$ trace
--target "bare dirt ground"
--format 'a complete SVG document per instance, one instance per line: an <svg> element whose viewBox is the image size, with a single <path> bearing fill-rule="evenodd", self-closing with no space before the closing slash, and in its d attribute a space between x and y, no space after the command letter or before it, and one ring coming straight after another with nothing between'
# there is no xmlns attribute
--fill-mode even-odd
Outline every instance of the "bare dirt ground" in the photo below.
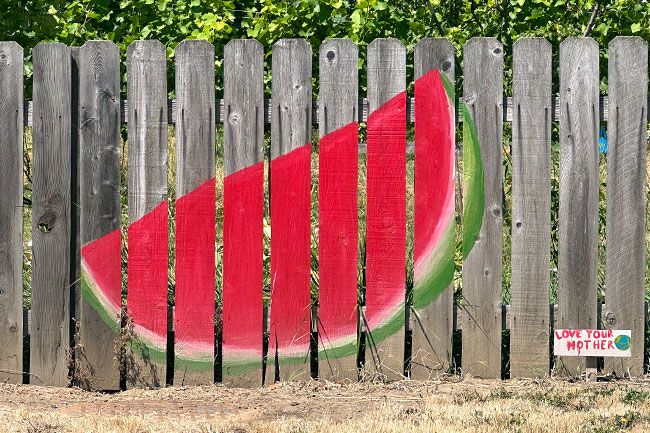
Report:
<svg viewBox="0 0 650 433"><path fill-rule="evenodd" d="M389 384L371 384L367 383L344 385L312 381L281 384L259 389L238 389L219 386L146 390L134 390L113 394L92 393L73 388L66 389L0 384L0 431L17 432L282 432L290 433L309 432L513 432L645 432L650 431L650 379L624 382L572 383L556 380L530 381L526 380L492 381L453 378L449 380L424 382L406 381Z"/></svg>

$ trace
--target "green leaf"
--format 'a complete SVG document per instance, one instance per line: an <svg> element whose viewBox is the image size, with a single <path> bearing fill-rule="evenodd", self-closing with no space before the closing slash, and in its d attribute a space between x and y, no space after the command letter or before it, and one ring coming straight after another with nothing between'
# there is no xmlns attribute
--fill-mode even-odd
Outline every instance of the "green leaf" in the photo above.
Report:
<svg viewBox="0 0 650 433"><path fill-rule="evenodd" d="M634 23L631 25L631 29L632 33L636 33L640 31L641 29L641 24L639 23Z"/></svg>
<svg viewBox="0 0 650 433"><path fill-rule="evenodd" d="M465 202L463 212L463 226L462 224L463 239L462 248L463 258L467 258L475 243L479 236L482 225L483 214L484 210L484 179L483 166L480 147L477 134L476 128L469 109L463 101L460 106L463 119L464 174L465 198Z"/></svg>
<svg viewBox="0 0 650 433"><path fill-rule="evenodd" d="M359 11L357 10L356 10L351 14L350 18L352 22L353 23L358 26L361 24L361 16Z"/></svg>

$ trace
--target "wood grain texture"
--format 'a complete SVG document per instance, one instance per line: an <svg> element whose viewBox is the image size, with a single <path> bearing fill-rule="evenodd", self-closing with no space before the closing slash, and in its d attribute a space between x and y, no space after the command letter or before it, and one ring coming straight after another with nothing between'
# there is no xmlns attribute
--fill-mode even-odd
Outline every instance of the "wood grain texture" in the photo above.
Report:
<svg viewBox="0 0 650 433"><path fill-rule="evenodd" d="M551 228L551 99L552 55L550 42L542 38L524 38L517 41L513 48L513 85L512 182L512 205L511 298L512 326L510 334L510 377L543 377L548 374L550 325L549 308Z"/></svg>
<svg viewBox="0 0 650 433"><path fill-rule="evenodd" d="M129 45L127 52L128 144L128 215L129 219L128 240L128 278L127 311L134 330L127 355L127 386L153 387L165 384L166 372L167 296L167 120L166 49L158 40L136 41Z"/></svg>
<svg viewBox="0 0 650 433"><path fill-rule="evenodd" d="M263 76L264 72L263 66L264 48L257 40L242 40L231 40L224 49L224 74L224 175L227 176L255 164L263 161L263 143L265 116Z"/></svg>
<svg viewBox="0 0 650 433"><path fill-rule="evenodd" d="M110 41L89 41L80 48L78 54L79 112L78 127L80 184L80 245L87 246L120 228L120 159L119 150L121 145L120 124L120 55L118 47ZM79 306L79 340L81 349L76 358L77 379L82 387L97 390L119 390L119 367L116 361L116 345L119 340L120 316L102 316L102 307L91 300L82 287L82 294ZM111 261L107 258L101 269L88 269L88 272L102 272L113 277L121 275L120 260ZM97 287L98 290L115 290L118 300L120 296L120 285L114 287ZM112 252L111 258L120 258L120 249L118 243Z"/></svg>
<svg viewBox="0 0 650 433"><path fill-rule="evenodd" d="M559 204L558 311L560 329L593 329L597 327L598 198L599 190L598 155L599 72L598 68L599 56L598 44L592 38L568 38L560 44L560 166ZM585 367L585 358L559 358L556 367L561 373L573 376L581 374Z"/></svg>
<svg viewBox="0 0 650 433"><path fill-rule="evenodd" d="M502 231L503 175L502 171L503 87L503 46L494 38L481 38L471 38L464 46L464 97L476 126L483 164L484 176L484 208L481 231L471 252L463 264L463 305L467 313L462 335L462 371L481 378L501 378L501 324L500 315L502 299Z"/></svg>
<svg viewBox="0 0 650 433"><path fill-rule="evenodd" d="M282 39L273 45L272 62L272 100L270 190L271 222L272 226L271 247L271 302L268 365L279 367L279 377L283 380L309 378L309 355L311 311L310 304L310 216L311 140L312 111L311 80L312 49L304 39ZM267 378L273 376L272 371L268 371Z"/></svg>
<svg viewBox="0 0 650 433"><path fill-rule="evenodd" d="M318 316L319 378L333 381L356 381L358 377L357 365L358 317L357 295L358 243L358 207L357 203L358 159L358 47L349 39L330 39L322 43L319 52L320 89L318 118L320 138L319 147L319 294Z"/></svg>
<svg viewBox="0 0 650 433"><path fill-rule="evenodd" d="M23 157L23 49L16 42L0 42L0 132L0 172L4 174L0 178L0 346L2 350L0 357L0 382L15 383L22 383L23 357L23 309L22 305L23 291L22 263Z"/></svg>
<svg viewBox="0 0 650 433"><path fill-rule="evenodd" d="M214 46L207 41L187 40L180 43L175 49L176 71L176 89L178 118L176 125L176 274L174 328L175 344L174 385L210 385L214 380L215 345L214 340L215 306L215 212L215 63Z"/></svg>
<svg viewBox="0 0 650 433"><path fill-rule="evenodd" d="M62 44L39 44L32 51L34 78L33 92L34 104L33 150L33 193L32 244L33 251L32 274L32 321L30 331L30 382L38 385L64 386L68 384L68 359L70 344L70 246L71 134L71 64L69 48Z"/></svg>
<svg viewBox="0 0 650 433"><path fill-rule="evenodd" d="M368 45L367 60L368 64L367 75L369 110L368 127L366 245L366 284L364 321L366 322L368 348L362 377L377 376L382 379L392 380L402 378L404 373L405 305L406 199L406 49L397 39L376 39Z"/></svg>
<svg viewBox="0 0 650 433"><path fill-rule="evenodd" d="M453 284L451 284L425 307L415 310L412 314L416 320L411 320L412 326L412 335L411 378L418 380L430 379L441 373L445 373L449 370L452 352L453 314ZM449 41L443 38L425 38L416 43L414 55L414 71L416 80L435 69L440 73L445 75L451 83L455 83L455 49ZM430 179L418 179L416 167L416 194L430 192L434 194L429 185L422 185L418 188L417 182L426 182ZM427 119L423 121L432 123L434 128L440 119ZM453 150L455 146L455 137L452 132L450 144ZM442 259L453 262L453 254ZM455 107L451 106L451 113L455 113ZM425 139L435 139L438 137L425 137ZM416 138L419 129L416 125ZM416 165L419 164L416 154ZM425 238L420 241L426 243Z"/></svg>
<svg viewBox="0 0 650 433"><path fill-rule="evenodd" d="M628 329L632 331L632 358L605 358L605 371L627 376L643 375L644 331L645 240L646 175L648 70L648 45L641 37L617 37L609 43L608 84L610 114L608 121L607 183L606 248L606 305L601 318L603 325L610 329Z"/></svg>
<svg viewBox="0 0 650 433"><path fill-rule="evenodd" d="M264 206L264 160L263 151L264 129L264 55L263 46L255 40L232 40L226 46L224 52L224 102L226 113L224 125L224 165L225 169L224 194L223 321L223 345L222 380L225 385L252 387L262 385L263 335L263 228Z"/></svg>

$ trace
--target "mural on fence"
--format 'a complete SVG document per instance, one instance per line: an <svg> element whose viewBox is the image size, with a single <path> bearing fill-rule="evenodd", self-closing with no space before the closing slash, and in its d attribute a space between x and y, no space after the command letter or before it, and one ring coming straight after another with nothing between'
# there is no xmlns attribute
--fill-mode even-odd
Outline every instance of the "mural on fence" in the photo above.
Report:
<svg viewBox="0 0 650 433"><path fill-rule="evenodd" d="M310 210L311 142L271 159L271 223L272 227L271 246L271 298L268 353L269 363L274 363L276 355L283 363L300 363L308 359L310 336Z"/></svg>
<svg viewBox="0 0 650 433"><path fill-rule="evenodd" d="M214 345L215 273L214 269L215 259L215 179L211 178L195 189L177 199L176 204L176 261L175 322L175 369L198 370L213 370L214 356Z"/></svg>
<svg viewBox="0 0 650 433"><path fill-rule="evenodd" d="M264 162L257 162L224 177L224 248L223 273L224 277L223 290L223 376L235 375L261 367L263 330L262 274L263 266L263 238L261 234L263 229L264 195Z"/></svg>
<svg viewBox="0 0 650 433"><path fill-rule="evenodd" d="M404 325L405 285L406 197L405 193L406 179L406 92L402 91L368 115L368 151L367 164L368 168L367 193L368 198L366 247L367 251L366 268L366 305L364 323L369 331L372 346L397 332ZM374 172L375 176L374 182L372 176Z"/></svg>
<svg viewBox="0 0 650 433"><path fill-rule="evenodd" d="M117 229L81 247L81 292L83 297L98 313L111 330L115 332L119 331L121 308L121 230Z"/></svg>
<svg viewBox="0 0 650 433"><path fill-rule="evenodd" d="M455 231L454 199L455 189L455 153L453 137L455 133L454 86L445 75L434 69L415 81L416 102L416 158L425 162L417 166L416 179L425 179L420 183L426 190L419 189L416 193L416 209L414 254L415 276L413 299L413 308L420 309L432 302L452 282L454 271ZM481 229L483 212L483 168L476 130L469 108L462 101L460 107L463 118L464 166L463 257L467 257L477 239ZM405 300L396 297L381 310L367 310L365 319L369 328L373 330L373 339L375 343L386 338L400 329ZM328 356L341 357L353 354L355 350L356 327L349 325L336 334L330 330L327 338L332 350L328 350ZM405 95L399 95L381 108L388 111L401 101L397 108L405 109ZM341 140L353 134L351 126L331 133ZM325 143L329 143L329 138L325 136ZM380 122L387 121L382 116Z"/></svg>
<svg viewBox="0 0 650 433"><path fill-rule="evenodd" d="M415 81L416 105L416 177L413 308L425 308L451 284L454 275L455 227L455 135L454 85L440 70L432 69ZM271 166L274 231L272 240L274 251L271 262L271 289L277 302L271 310L269 363L277 351L284 362L302 362L307 354L310 327L309 292L309 227L310 143L273 159ZM224 292L231 291L233 295L224 297L223 320L225 327L235 313L248 317L247 330L224 340L226 374L235 375L259 368L263 349L258 343L262 328L261 276L251 269L262 269L261 221L263 209L263 162L257 162L224 178L225 214L224 238L234 232L253 243L248 246L225 242L226 257L240 257L237 261L224 260L224 272L231 280L224 281ZM135 336L132 341L151 361L164 362L167 336L166 274L158 271L167 268L167 201L163 202L129 226L129 299L160 299L157 303L128 302L128 313ZM205 253L214 243L214 214L215 184L212 178L177 201L177 286L214 286L213 257ZM119 331L121 307L121 237L118 229L81 247L81 294L113 331ZM480 234L483 211L483 169L476 129L468 106L462 102L464 152L462 256L466 258ZM189 299L192 308L175 312L185 316L177 330L176 363L190 370L210 370L214 364L214 328L203 324L212 321L213 298ZM377 344L403 327L405 300L399 285L404 283L403 268L382 270L380 287L369 281L367 299L372 298L362 319L371 333L371 344ZM356 313L356 292L349 291L341 302L329 302L318 312L321 318L340 322L321 337L327 340L327 357L341 358L356 353L357 326ZM369 115L369 141L382 140L384 149L400 147L405 136L406 92L401 92ZM359 123L353 122L321 138L320 151L356 155ZM329 160L338 164L335 168L346 175L347 186L356 192L356 158L333 158ZM376 169L391 170L390 163L402 165L402 161L375 160ZM357 283L349 278L341 280L330 285L337 289L329 296L337 296L340 287ZM389 212L397 219L405 219L405 206L397 206ZM384 248L375 242L368 249L381 257ZM330 249L342 248L339 237L332 237ZM379 220L368 219L368 226L384 224L382 215ZM339 224L356 224L356 208L354 215ZM329 187L337 186L342 180L333 175ZM343 210L332 209L334 219ZM303 228L296 239L297 222ZM325 238L320 248L329 248ZM321 188L319 199L328 192Z"/></svg>
<svg viewBox="0 0 650 433"><path fill-rule="evenodd" d="M168 253L167 249L168 233L168 201L162 201L148 213L138 220L130 224L128 228L128 247L129 255L127 267L128 281L127 306L128 315L133 332L131 339L131 347L146 362L166 364L167 321L167 271ZM155 381L160 379L154 374Z"/></svg>
<svg viewBox="0 0 650 433"><path fill-rule="evenodd" d="M453 83L437 69L432 69L415 81L416 106L415 189L414 279L413 308L422 309L431 302L452 282L454 270L455 228L454 210L455 188L455 150L454 146L455 124L455 95Z"/></svg>
<svg viewBox="0 0 650 433"><path fill-rule="evenodd" d="M323 356L339 358L356 354L357 348L357 287L358 231L357 216L358 122L352 122L347 125L333 131L322 137L319 142L319 303L318 313L320 349Z"/></svg>

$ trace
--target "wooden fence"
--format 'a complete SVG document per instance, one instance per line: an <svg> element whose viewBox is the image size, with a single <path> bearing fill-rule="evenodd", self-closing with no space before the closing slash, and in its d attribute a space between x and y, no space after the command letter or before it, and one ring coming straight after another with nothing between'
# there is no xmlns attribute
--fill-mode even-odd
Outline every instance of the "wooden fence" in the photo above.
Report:
<svg viewBox="0 0 650 433"><path fill-rule="evenodd" d="M90 41L80 47L41 43L33 49L33 102L23 102L23 49L11 41L0 44L0 380L62 386L71 382L93 389L221 382L242 386L314 376L330 380L430 378L456 369L482 378L501 378L505 356L509 377L543 377L552 373L579 375L598 360L581 358L554 359L551 348L553 327L632 329L632 358L607 358L600 371L633 377L645 372L646 180L648 55L646 42L637 37L617 37L608 46L607 97L600 95L599 46L590 38L568 38L559 47L559 95L552 96L552 47L545 39L523 38L513 45L512 96L504 96L504 47L494 38L472 38L463 48L463 98L455 97L456 52L445 39L424 39L415 46L413 95L407 96L406 48L395 39L377 39L367 47L367 97L359 98L359 50L349 39L326 40L318 51L318 99L312 97L312 47L303 39L283 39L272 47L272 70L264 71L264 48L254 40L233 40L224 47L223 99L215 99L215 48L207 41L183 41L175 50L175 101L168 101L166 48L158 41L136 41L127 48L127 100L121 100L120 50L110 41ZM23 126L31 126L32 219L31 310L27 315L23 306ZM510 306L502 303L504 122L511 122L512 205ZM407 131L414 122L413 269L407 269ZM606 121L608 131L606 221L599 221L599 128ZM551 211L559 211L557 307L550 306ZM559 209L551 208L552 124L559 123ZM597 303L599 224L606 224L605 305ZM168 126L175 124L175 201L168 201ZM128 221L122 221L120 163L128 155ZM462 260L462 299L454 304L454 260ZM215 159L215 141L219 123L223 124L223 161ZM265 265L269 276L270 308L263 303ZM270 101L263 94L265 71L273 77ZM174 204L173 244L168 249L170 204ZM270 261L265 243L265 215L270 217ZM223 225L216 226L217 198L222 199ZM270 152L264 153L265 125L270 124ZM318 146L312 144L312 123L318 124ZM462 144L455 141L458 122L462 120ZM218 230L223 232L223 249L215 248ZM317 231L309 218L318 204ZM121 139L123 125L128 132L128 152ZM317 253L311 252L312 233L317 233ZM312 203L312 187L318 185L318 203ZM223 183L217 178L216 164L223 167ZM359 189L359 166L366 176ZM454 330L462 329L462 340L454 339ZM309 290L317 287L317 304ZM358 128L365 121L365 140ZM358 155L362 140L366 156Z"/></svg>

